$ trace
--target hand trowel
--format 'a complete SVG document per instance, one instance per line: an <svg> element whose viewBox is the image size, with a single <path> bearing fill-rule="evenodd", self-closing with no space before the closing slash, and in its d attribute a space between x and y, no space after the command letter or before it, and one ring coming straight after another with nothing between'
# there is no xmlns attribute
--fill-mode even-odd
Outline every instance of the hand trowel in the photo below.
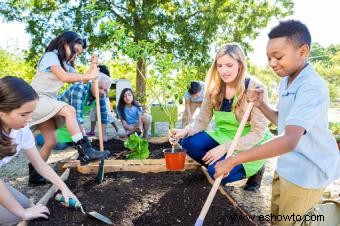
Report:
<svg viewBox="0 0 340 226"><path fill-rule="evenodd" d="M80 202L75 200L76 199L69 199L69 201L68 206L76 208L79 208L82 213L89 217L93 218L110 225L113 225L113 223L110 219L103 215L98 213L99 212L94 211L88 212L85 211L84 208ZM65 199L64 198L61 194L57 194L55 197L56 200L60 202L65 203Z"/></svg>

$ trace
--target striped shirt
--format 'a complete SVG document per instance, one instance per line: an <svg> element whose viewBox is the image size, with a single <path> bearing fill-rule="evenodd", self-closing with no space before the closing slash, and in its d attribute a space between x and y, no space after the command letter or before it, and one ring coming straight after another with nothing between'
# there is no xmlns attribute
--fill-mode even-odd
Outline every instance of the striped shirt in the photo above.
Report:
<svg viewBox="0 0 340 226"><path fill-rule="evenodd" d="M93 97L90 89L92 84L92 83L83 84L81 83L75 83L59 96L57 100L62 101L67 103L74 107L76 111L76 116L78 123L83 125L84 123L83 114L84 106L89 106L95 101L95 97ZM101 118L102 124L107 124L108 120L108 113L105 100L105 95L99 97L100 101Z"/></svg>

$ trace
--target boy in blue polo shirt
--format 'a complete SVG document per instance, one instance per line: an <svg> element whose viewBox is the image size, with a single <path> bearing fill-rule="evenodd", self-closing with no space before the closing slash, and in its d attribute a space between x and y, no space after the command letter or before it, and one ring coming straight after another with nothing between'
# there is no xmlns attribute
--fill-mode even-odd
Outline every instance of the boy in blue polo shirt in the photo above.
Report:
<svg viewBox="0 0 340 226"><path fill-rule="evenodd" d="M248 93L248 99L253 102L256 107L261 110L270 121L278 126L278 136L261 146L257 146L235 156L226 159L217 164L215 177L227 174L236 165L247 162L278 156L277 166L272 185L272 198L271 202L272 220L277 224L290 224L300 219L296 217L291 217L289 221L281 221L276 217L285 215L289 216L303 216L305 212L319 202L325 187L334 180L340 177L340 155L335 141L328 128L328 110L330 102L326 84L307 62L311 44L311 37L307 27L299 21L294 20L282 21L270 31L267 46L267 53L269 64L276 74L282 78L279 87L279 98L276 112L262 101L262 94L260 90Z"/></svg>

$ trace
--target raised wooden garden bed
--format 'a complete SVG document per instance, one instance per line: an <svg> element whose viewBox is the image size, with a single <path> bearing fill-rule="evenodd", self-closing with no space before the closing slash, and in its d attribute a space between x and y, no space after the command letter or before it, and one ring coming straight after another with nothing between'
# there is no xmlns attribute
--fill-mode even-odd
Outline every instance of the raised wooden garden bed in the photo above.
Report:
<svg viewBox="0 0 340 226"><path fill-rule="evenodd" d="M68 170L72 169L69 177L66 182L88 211L96 211L110 218L115 225L194 225L195 222L211 188L212 180L198 164L187 158L184 171L176 172L167 171L164 159L130 160L124 160L110 159L105 161L105 177L103 183L99 184L95 179L95 175L98 170L98 162L83 166L77 161L64 161L62 167ZM256 225L246 218L247 213L220 187L203 225ZM47 205L51 213L50 220L34 220L28 225L105 225L100 222L86 217L77 210L64 207L52 198ZM232 221L227 219L231 216L245 217L243 221Z"/></svg>

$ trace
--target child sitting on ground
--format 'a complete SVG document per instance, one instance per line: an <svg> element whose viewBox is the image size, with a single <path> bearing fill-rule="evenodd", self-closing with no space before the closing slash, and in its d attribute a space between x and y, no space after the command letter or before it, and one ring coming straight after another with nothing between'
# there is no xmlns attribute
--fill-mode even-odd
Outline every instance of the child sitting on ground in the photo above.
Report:
<svg viewBox="0 0 340 226"><path fill-rule="evenodd" d="M151 123L151 116L147 114L143 113L143 110L141 106L135 99L133 92L130 88L126 88L122 90L117 108L117 113L122 123L123 129L118 130L118 135L121 137L125 137L135 132L142 133L144 138L148 138L148 133Z"/></svg>

